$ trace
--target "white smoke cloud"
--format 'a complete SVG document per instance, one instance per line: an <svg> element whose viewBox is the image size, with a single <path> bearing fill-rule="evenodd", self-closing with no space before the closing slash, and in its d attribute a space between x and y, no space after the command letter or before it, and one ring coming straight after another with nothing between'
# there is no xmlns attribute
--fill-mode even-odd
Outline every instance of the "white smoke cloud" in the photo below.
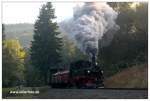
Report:
<svg viewBox="0 0 150 101"><path fill-rule="evenodd" d="M75 40L77 45L80 49L82 51L86 54L90 56L93 55L97 55L98 51L98 40L101 40L105 33L106 34L108 33L106 32L115 31L120 28L116 25L115 20L117 19L118 13L113 10L110 6L105 3L96 3L88 2L90 3L85 3L85 4L81 6L79 5L74 8L74 17L69 20L65 21L62 23L60 25L61 30L65 31L67 33L72 35ZM111 38L108 40L112 39L112 34L111 36L110 34Z"/></svg>

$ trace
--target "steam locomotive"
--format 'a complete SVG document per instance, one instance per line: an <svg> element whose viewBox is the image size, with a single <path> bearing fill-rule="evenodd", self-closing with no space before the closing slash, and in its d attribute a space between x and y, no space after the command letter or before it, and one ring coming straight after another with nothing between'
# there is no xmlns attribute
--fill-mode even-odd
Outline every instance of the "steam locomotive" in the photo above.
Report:
<svg viewBox="0 0 150 101"><path fill-rule="evenodd" d="M103 72L100 67L101 66L96 65L95 61L89 62L90 61L78 60L80 61L72 62L70 65L70 66L69 70L60 71L53 74L52 77L51 83L51 87L56 88L65 87L69 87L86 88L94 88L103 87L104 85L103 86L103 81L104 77L103 76Z"/></svg>

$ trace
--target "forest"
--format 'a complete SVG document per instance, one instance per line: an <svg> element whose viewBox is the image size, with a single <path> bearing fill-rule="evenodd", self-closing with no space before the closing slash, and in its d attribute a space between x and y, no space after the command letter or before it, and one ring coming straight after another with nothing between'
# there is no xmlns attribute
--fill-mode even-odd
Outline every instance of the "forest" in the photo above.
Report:
<svg viewBox="0 0 150 101"><path fill-rule="evenodd" d="M4 88L20 86L21 85L25 87L40 87L48 85L51 83L51 75L57 71L62 70L68 69L71 62L79 60L88 60L88 56L83 53L76 45L72 39L65 33L60 31L59 27L60 23L54 22L52 21L58 16L55 16L55 11L52 4L49 2L43 5L39 12L38 20L33 24L16 24L12 25L2 24L2 87ZM118 16L116 20L117 25L120 27L118 31L115 32L114 36L109 45L105 46L102 45L103 41L108 36L103 36L102 40L99 40L98 44L99 46L97 61L104 71L104 77L107 79L133 66L136 68L143 64L148 64L148 3L144 2L137 3L129 2L106 2L111 7L117 12L118 12Z"/></svg>

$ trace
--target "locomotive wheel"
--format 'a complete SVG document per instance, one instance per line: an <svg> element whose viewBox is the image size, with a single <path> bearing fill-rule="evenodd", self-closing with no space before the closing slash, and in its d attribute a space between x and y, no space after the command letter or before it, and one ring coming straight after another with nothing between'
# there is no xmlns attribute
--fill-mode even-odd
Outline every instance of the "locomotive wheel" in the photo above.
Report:
<svg viewBox="0 0 150 101"><path fill-rule="evenodd" d="M76 85L75 85L78 89L82 88L82 85L80 83L76 83Z"/></svg>
<svg viewBox="0 0 150 101"><path fill-rule="evenodd" d="M57 84L51 84L51 88L57 88Z"/></svg>

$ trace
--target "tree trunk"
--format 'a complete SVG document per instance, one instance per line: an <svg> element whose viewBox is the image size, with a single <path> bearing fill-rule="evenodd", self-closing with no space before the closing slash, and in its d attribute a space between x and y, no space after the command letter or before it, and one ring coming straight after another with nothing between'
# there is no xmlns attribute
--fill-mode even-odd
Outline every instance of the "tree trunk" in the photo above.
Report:
<svg viewBox="0 0 150 101"><path fill-rule="evenodd" d="M49 69L48 72L48 83L50 86L51 82L51 75L52 77L51 73L51 69Z"/></svg>

